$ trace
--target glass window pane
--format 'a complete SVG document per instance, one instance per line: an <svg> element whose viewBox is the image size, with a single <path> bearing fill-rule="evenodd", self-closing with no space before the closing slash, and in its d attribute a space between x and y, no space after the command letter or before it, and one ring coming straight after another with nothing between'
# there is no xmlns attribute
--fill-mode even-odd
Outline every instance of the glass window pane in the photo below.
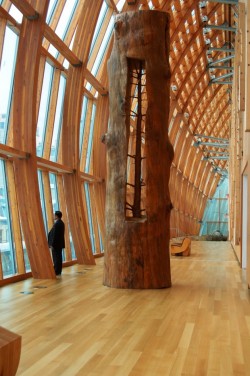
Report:
<svg viewBox="0 0 250 376"><path fill-rule="evenodd" d="M78 0L72 0L66 2L59 21L57 26L55 30L55 32L63 41L66 35L71 21L73 17L75 11L78 4ZM55 49L51 44L48 50L55 58L57 54L57 52Z"/></svg>
<svg viewBox="0 0 250 376"><path fill-rule="evenodd" d="M101 8L95 30L92 40L89 56L89 60L91 56L97 40L97 38L99 34L103 23L105 18L105 16L109 8L108 7L105 1L104 1Z"/></svg>
<svg viewBox="0 0 250 376"><path fill-rule="evenodd" d="M200 230L200 236L205 235L213 235L214 232L218 231L224 236L228 236L228 200L229 182L226 176L223 181L219 184L214 195L212 199L207 200L207 203L202 222Z"/></svg>
<svg viewBox="0 0 250 376"><path fill-rule="evenodd" d="M67 1L62 12L60 19L57 26L55 30L56 34L62 39L64 39L70 23L73 17L76 7L78 4L78 0L70 0L72 1Z"/></svg>
<svg viewBox="0 0 250 376"><path fill-rule="evenodd" d="M60 210L60 206L58 194L57 182L56 175L52 173L49 173L50 185L52 199L53 213L57 210ZM63 249L63 255L62 253L63 259L64 262L65 260L65 252ZM63 215L65 215L64 212Z"/></svg>
<svg viewBox="0 0 250 376"><path fill-rule="evenodd" d="M90 129L88 143L87 153L86 157L85 172L88 173L89 173L90 167L90 163L92 150L93 138L94 127L95 119L96 109L96 105L93 105L91 119Z"/></svg>
<svg viewBox="0 0 250 376"><path fill-rule="evenodd" d="M57 0L50 0L48 9L47 13L46 22L48 24L50 23L53 16L53 14L55 10L57 4Z"/></svg>
<svg viewBox="0 0 250 376"><path fill-rule="evenodd" d="M17 22L21 24L22 23L23 15L15 6L16 5L11 5L9 13Z"/></svg>
<svg viewBox="0 0 250 376"><path fill-rule="evenodd" d="M46 210L45 203L44 190L42 176L42 171L38 170L38 179L39 185L40 199L42 210L43 217L45 229L46 235L48 232L48 224Z"/></svg>
<svg viewBox="0 0 250 376"><path fill-rule="evenodd" d="M72 260L75 260L76 259L76 255L74 245L73 240L70 229L69 227L69 234L70 246L72 258Z"/></svg>
<svg viewBox="0 0 250 376"><path fill-rule="evenodd" d="M25 268L26 272L30 272L31 270L31 268L29 260L27 251L25 242L24 239L22 243L24 255Z"/></svg>
<svg viewBox="0 0 250 376"><path fill-rule="evenodd" d="M21 231L22 241L22 245L24 257L25 269L26 273L31 271L31 268L29 259L26 246L26 242L25 244L22 228L22 225L21 227Z"/></svg>
<svg viewBox="0 0 250 376"><path fill-rule="evenodd" d="M51 192L52 202L53 212L57 211L55 210L60 210L59 206L58 197L57 183L56 179L56 175L52 173L49 173L50 186Z"/></svg>
<svg viewBox="0 0 250 376"><path fill-rule="evenodd" d="M55 161L53 162L57 161L58 151L60 138L60 134L62 122L63 110L64 97L65 91L66 81L65 77L61 75L59 87L59 88L56 111L54 125L52 143L51 147L50 160Z"/></svg>
<svg viewBox="0 0 250 376"><path fill-rule="evenodd" d="M16 54L18 42L18 38L16 34L8 27L6 27L3 49L0 71L0 88L1 86L0 95L0 143L5 143L6 141L7 132L9 119L10 106L12 93L14 73L15 66L16 60Z"/></svg>
<svg viewBox="0 0 250 376"><path fill-rule="evenodd" d="M101 44L97 55L94 63L92 67L88 67L93 75L96 76L103 60L104 56L110 41L113 32L114 22L113 16L110 21L108 26ZM86 89L90 91L91 91L92 87L93 86L89 83L86 84Z"/></svg>
<svg viewBox="0 0 250 376"><path fill-rule="evenodd" d="M54 69L53 68L50 64L46 63L45 66L41 96L39 112L38 119L36 137L36 145L37 155L41 158L43 154L44 144L45 133L48 117L49 107L51 94L52 82Z"/></svg>
<svg viewBox="0 0 250 376"><path fill-rule="evenodd" d="M118 11L121 12L122 9L126 0L119 0L116 6L117 6Z"/></svg>
<svg viewBox="0 0 250 376"><path fill-rule="evenodd" d="M3 274L3 278L13 276L16 272L16 263L12 235L11 222L10 220L9 205L6 182L5 175L6 177L4 162L0 159L0 247L2 266Z"/></svg>
<svg viewBox="0 0 250 376"><path fill-rule="evenodd" d="M68 69L70 65L68 60L66 59L64 59L63 66L65 69Z"/></svg>
<svg viewBox="0 0 250 376"><path fill-rule="evenodd" d="M91 73L95 76L96 76L99 69L100 65L102 61L106 50L112 35L114 24L114 20L112 17L111 19L108 26L108 27L106 31L102 42L100 47L94 64L91 70Z"/></svg>
<svg viewBox="0 0 250 376"><path fill-rule="evenodd" d="M85 124L87 111L88 99L89 98L85 97L83 99L82 114L81 112L80 128L79 145L80 157L82 153L83 140Z"/></svg>
<svg viewBox="0 0 250 376"><path fill-rule="evenodd" d="M51 55L56 58L57 58L57 56L59 53L57 49L52 45L51 44L48 50Z"/></svg>
<svg viewBox="0 0 250 376"><path fill-rule="evenodd" d="M96 253L95 240L95 236L93 227L92 216L92 212L90 198L89 188L88 183L84 183L85 192L87 208L88 220L90 232L90 237L92 249L93 253Z"/></svg>

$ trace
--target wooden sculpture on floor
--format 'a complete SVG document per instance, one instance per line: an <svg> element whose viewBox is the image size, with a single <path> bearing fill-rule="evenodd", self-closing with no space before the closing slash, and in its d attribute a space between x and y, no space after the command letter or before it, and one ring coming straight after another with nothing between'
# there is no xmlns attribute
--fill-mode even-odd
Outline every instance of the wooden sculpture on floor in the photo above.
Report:
<svg viewBox="0 0 250 376"><path fill-rule="evenodd" d="M21 351L21 340L22 340L21 336L4 328L5 327L0 327L0 376L15 376L17 371L20 359Z"/></svg>
<svg viewBox="0 0 250 376"><path fill-rule="evenodd" d="M169 91L170 87L169 48L169 16L164 12L147 10L143 11L122 13L116 16L114 30L114 45L108 65L109 80L110 122L108 132L105 138L107 149L107 168L106 221L106 234L104 264L104 285L119 288L163 288L171 286L171 280L169 250L169 226L171 205L168 185L171 163L173 156L173 149L168 139Z"/></svg>

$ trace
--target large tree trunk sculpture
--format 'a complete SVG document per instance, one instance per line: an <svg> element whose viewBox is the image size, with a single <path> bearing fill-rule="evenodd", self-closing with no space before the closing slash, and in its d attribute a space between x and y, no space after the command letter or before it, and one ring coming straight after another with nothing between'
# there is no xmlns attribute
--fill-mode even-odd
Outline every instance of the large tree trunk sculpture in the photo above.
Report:
<svg viewBox="0 0 250 376"><path fill-rule="evenodd" d="M105 140L107 147L107 171L106 222L106 237L104 263L104 285L119 288L163 288L171 286L171 280L169 250L169 226L171 205L168 185L173 151L168 135L169 93L170 84L169 51L169 15L159 11L140 11L118 14L115 19L114 44L108 65L110 105L110 124Z"/></svg>

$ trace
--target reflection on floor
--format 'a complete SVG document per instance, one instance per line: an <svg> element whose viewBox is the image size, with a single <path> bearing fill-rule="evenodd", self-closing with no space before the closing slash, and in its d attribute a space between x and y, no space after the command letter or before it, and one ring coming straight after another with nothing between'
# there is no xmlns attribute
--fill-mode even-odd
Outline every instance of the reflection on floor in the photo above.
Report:
<svg viewBox="0 0 250 376"><path fill-rule="evenodd" d="M102 285L103 259L97 259L97 265L92 267L76 266L65 268L61 280L29 280L0 288L1 308L1 325L22 335L22 350L20 363L17 376L72 376L76 375L89 376L160 376L175 375L198 376L207 375L211 376L250 375L250 306L249 293L245 279L245 272L240 269L233 250L229 242L205 242L193 241L191 257L171 257L172 287L168 289L154 290L131 290L111 289ZM20 294L23 290L34 294Z"/></svg>

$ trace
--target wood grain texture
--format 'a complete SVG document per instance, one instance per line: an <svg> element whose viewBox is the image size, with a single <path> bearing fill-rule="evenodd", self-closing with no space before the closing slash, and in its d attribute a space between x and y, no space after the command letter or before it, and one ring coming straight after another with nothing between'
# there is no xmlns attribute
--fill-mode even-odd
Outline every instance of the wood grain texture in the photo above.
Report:
<svg viewBox="0 0 250 376"><path fill-rule="evenodd" d="M93 170L94 174L102 178L99 184L95 184L94 188L95 202L98 220L100 230L103 240L105 237L105 206L106 184L105 178L106 176L106 145L101 141L103 136L108 132L106 127L108 123L109 112L108 97L100 96L99 95L98 100L96 115L96 122L94 138L93 143Z"/></svg>
<svg viewBox="0 0 250 376"><path fill-rule="evenodd" d="M178 376L182 375L193 376L249 376L250 358L250 311L249 294L245 277L245 271L241 270L229 242L198 242L192 241L192 254L186 258L171 257L172 281L172 289L144 290L109 289L102 285L103 259L98 259L96 266L87 266L77 265L64 269L61 280L38 281L33 279L0 288L1 308L1 325L22 335L22 352L17 376L112 376ZM29 295L20 294L21 291L29 291L34 293Z"/></svg>
<svg viewBox="0 0 250 376"><path fill-rule="evenodd" d="M18 188L16 192L17 196L19 212L23 234L32 271L34 278L55 278L55 275L48 247L41 210L40 197L37 175L36 150L36 118L37 120L36 107L39 63L42 40L42 36L46 13L48 6L48 1L41 2L33 0L33 4L40 16L37 20L31 21L24 19L21 27L17 58L16 71L14 83L13 124L13 146L17 149L24 153L29 153L29 159L14 159L13 163L14 167L15 183Z"/></svg>
<svg viewBox="0 0 250 376"><path fill-rule="evenodd" d="M126 288L155 288L170 287L171 282L168 253L169 219L171 206L168 185L170 167L173 156L173 150L168 138L166 125L168 117L169 105L169 89L170 75L168 59L168 36L169 18L165 13L159 12L142 11L122 13L115 18L114 46L108 65L109 80L110 118L110 125L105 138L107 149L107 170L106 219L105 265L104 274L104 284L111 287ZM146 87L148 106L145 116L145 155L146 159L145 198L145 214L142 219L138 214L128 219L125 214L126 194L126 185L129 180L128 176L127 165L128 154L132 154L128 147L131 128L130 123L130 96L129 65L126 59L134 59L145 61Z"/></svg>
<svg viewBox="0 0 250 376"><path fill-rule="evenodd" d="M0 376L15 376L16 374L20 359L21 349L21 336L9 330L8 330L1 326L0 329Z"/></svg>
<svg viewBox="0 0 250 376"><path fill-rule="evenodd" d="M76 254L79 263L95 264L92 252L89 233L87 232L88 227L84 211L80 173L79 144L79 131L83 94L82 88L84 80L84 74L85 70L92 37L95 29L95 26L102 3L100 0L94 2L87 0L83 5L73 46L73 51L83 63L82 67L77 68L71 67L69 69L65 95L65 103L67 103L64 110L62 132L62 163L75 169L73 175L64 175L64 188L67 198L71 203L68 207L68 217ZM84 39L84 45L82 42Z"/></svg>
<svg viewBox="0 0 250 376"><path fill-rule="evenodd" d="M26 272L25 267L25 263L22 242L22 237L20 224L18 214L18 208L16 196L16 189L14 176L13 165L9 160L5 162L6 171L6 175L8 183L7 187L8 191L8 196L10 200L11 204L10 206L11 224L13 232L13 238L15 246L16 259L16 263L17 269L18 274L23 274Z"/></svg>

